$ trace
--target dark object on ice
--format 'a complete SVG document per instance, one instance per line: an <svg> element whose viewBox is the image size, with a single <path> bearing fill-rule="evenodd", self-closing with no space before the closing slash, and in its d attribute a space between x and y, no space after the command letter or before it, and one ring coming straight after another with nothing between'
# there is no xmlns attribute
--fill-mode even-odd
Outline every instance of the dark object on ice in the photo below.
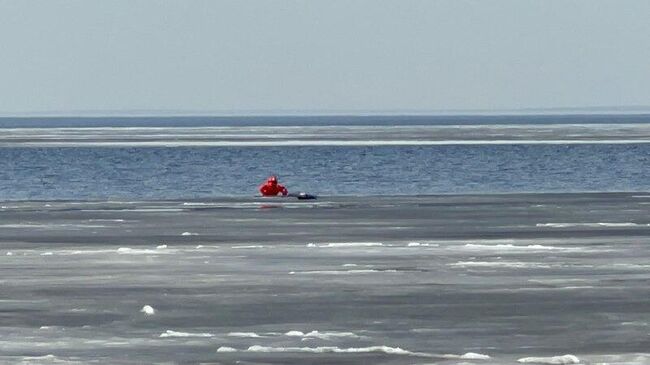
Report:
<svg viewBox="0 0 650 365"><path fill-rule="evenodd" d="M300 193L294 195L297 199L302 200L314 200L318 198L314 195L309 194L304 192L300 192Z"/></svg>

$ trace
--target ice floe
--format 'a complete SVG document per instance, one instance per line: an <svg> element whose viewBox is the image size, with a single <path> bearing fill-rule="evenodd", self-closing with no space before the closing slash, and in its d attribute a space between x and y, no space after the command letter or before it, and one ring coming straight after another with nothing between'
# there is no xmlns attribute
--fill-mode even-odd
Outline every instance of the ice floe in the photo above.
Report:
<svg viewBox="0 0 650 365"><path fill-rule="evenodd" d="M227 334L227 336L232 337L251 338L257 338L261 337L261 336L254 332L231 332Z"/></svg>
<svg viewBox="0 0 650 365"><path fill-rule="evenodd" d="M115 251L119 254L130 254L134 255L143 254L168 254L172 253L171 250L168 250L163 247L157 246L157 248L155 249L137 249L126 247L120 247ZM165 245L160 245L163 246Z"/></svg>
<svg viewBox="0 0 650 365"><path fill-rule="evenodd" d="M534 262L524 262L502 261L495 261L491 262L481 261L460 261L458 262L449 264L449 266L455 267L476 268L551 268L551 265Z"/></svg>
<svg viewBox="0 0 650 365"><path fill-rule="evenodd" d="M46 354L48 355L38 356L27 356L22 358L23 361L31 361L29 362L36 361L47 361L54 362L59 360L60 359L56 356L52 354Z"/></svg>
<svg viewBox="0 0 650 365"><path fill-rule="evenodd" d="M225 353L232 352L237 352L237 349L230 347L224 346L217 348L217 352Z"/></svg>
<svg viewBox="0 0 650 365"><path fill-rule="evenodd" d="M310 338L314 338L326 340L331 340L337 338L361 338L363 337L351 332L336 332L338 331L320 332L315 330L310 332L305 333L301 331L292 330L285 333L286 336L295 337Z"/></svg>
<svg viewBox="0 0 650 365"><path fill-rule="evenodd" d="M384 353L394 355L424 356L431 357L431 355L429 354L413 352L397 347L381 346L374 346L354 348L341 348L334 346L310 347L274 347L268 346L254 345L247 348L246 352L269 353L285 352L292 353Z"/></svg>
<svg viewBox="0 0 650 365"><path fill-rule="evenodd" d="M144 305L140 311L141 312L148 316L153 315L155 314L155 310L152 306L148 305Z"/></svg>
<svg viewBox="0 0 650 365"><path fill-rule="evenodd" d="M407 245L407 247L439 247L439 244L426 243L416 242L409 242Z"/></svg>
<svg viewBox="0 0 650 365"><path fill-rule="evenodd" d="M317 354L324 353L383 353L393 355L400 355L449 359L472 360L486 360L492 358L488 355L470 352L460 355L449 354L441 355L437 355L428 353L414 352L397 347L383 346L354 347L344 348L333 346L305 347L278 347L257 345L253 345L244 350L239 350L231 347L223 346L218 348L216 352L236 352L275 353L313 353ZM297 337L299 334L308 335L298 331L288 331ZM348 335L351 333L342 332L338 333Z"/></svg>
<svg viewBox="0 0 650 365"><path fill-rule="evenodd" d="M163 333L161 333L159 337L164 338L205 338L214 337L214 334L210 333L199 333L179 332L171 330L167 330Z"/></svg>
<svg viewBox="0 0 650 365"><path fill-rule="evenodd" d="M523 358L516 360L520 363L545 364L554 365L558 365L579 364L580 362L579 358L573 355L567 354L562 356L542 357L529 357Z"/></svg>
<svg viewBox="0 0 650 365"><path fill-rule="evenodd" d="M354 269L352 270L324 270L302 271L292 271L288 273L291 275L299 274L304 275L351 275L360 274L383 273L395 273L399 271L392 269Z"/></svg>
<svg viewBox="0 0 650 365"><path fill-rule="evenodd" d="M643 224L628 222L596 222L594 223L539 223L535 225L538 227L562 228L573 227L645 227L650 226L650 224Z"/></svg>
<svg viewBox="0 0 650 365"><path fill-rule="evenodd" d="M379 242L341 242L339 243L327 243L321 244L311 243L307 244L307 247L330 248L338 248L361 247L380 247L385 245Z"/></svg>
<svg viewBox="0 0 650 365"><path fill-rule="evenodd" d="M468 352L462 355L448 354L446 354L442 355L443 358L452 359L473 360L487 360L491 358L489 355L471 352Z"/></svg>
<svg viewBox="0 0 650 365"><path fill-rule="evenodd" d="M548 246L536 244L532 245L524 245L502 244L489 245L483 244L465 244L463 247L467 249L474 250L488 250L509 251L507 250L516 251L527 251L525 250L538 251L554 250L563 251L576 250L576 248L568 247L564 247Z"/></svg>

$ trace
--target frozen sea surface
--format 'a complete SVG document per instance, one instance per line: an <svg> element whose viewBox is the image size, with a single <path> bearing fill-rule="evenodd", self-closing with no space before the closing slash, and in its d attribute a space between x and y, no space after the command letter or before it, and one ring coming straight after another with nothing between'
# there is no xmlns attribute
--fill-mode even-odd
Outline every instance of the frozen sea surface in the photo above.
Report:
<svg viewBox="0 0 650 365"><path fill-rule="evenodd" d="M598 194L536 194L322 198L314 202L279 199L236 198L171 201L50 202L24 201L0 203L0 364L78 363L127 364L156 363L273 364L507 364L530 363L567 364L650 364L650 193L602 193Z"/></svg>

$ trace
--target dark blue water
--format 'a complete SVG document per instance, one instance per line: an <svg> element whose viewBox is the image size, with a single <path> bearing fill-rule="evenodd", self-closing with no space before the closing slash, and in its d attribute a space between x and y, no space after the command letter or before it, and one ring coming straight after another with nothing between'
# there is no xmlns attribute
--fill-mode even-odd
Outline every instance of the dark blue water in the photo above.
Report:
<svg viewBox="0 0 650 365"><path fill-rule="evenodd" d="M271 173L278 174L290 191L304 191L324 195L343 195L538 192L624 191L650 191L650 144L590 145L453 145L443 146L307 147L223 147L143 148L0 148L0 200L105 199L183 199L225 196L250 196L257 193L256 187Z"/></svg>

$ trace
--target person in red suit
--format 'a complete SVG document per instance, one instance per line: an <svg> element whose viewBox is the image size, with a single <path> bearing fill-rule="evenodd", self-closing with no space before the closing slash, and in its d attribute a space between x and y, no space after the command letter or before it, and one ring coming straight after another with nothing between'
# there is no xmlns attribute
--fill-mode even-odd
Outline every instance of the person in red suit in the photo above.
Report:
<svg viewBox="0 0 650 365"><path fill-rule="evenodd" d="M267 179L266 183L262 184L259 188L260 193L264 196L276 196L280 194L284 196L288 195L288 191L283 185L279 184L276 176L271 176Z"/></svg>

